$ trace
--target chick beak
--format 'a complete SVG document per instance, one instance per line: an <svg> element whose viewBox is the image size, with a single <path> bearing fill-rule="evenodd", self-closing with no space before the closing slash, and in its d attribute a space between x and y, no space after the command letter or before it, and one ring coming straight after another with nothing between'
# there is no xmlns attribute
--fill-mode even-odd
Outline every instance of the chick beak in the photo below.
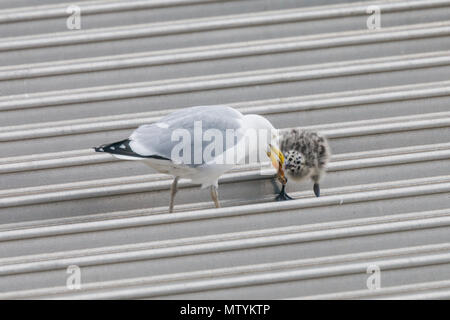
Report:
<svg viewBox="0 0 450 320"><path fill-rule="evenodd" d="M268 147L267 154L268 156L271 160L272 164L274 167L274 168L278 170L280 167L282 168L284 161L284 156L279 149L269 144L269 149Z"/></svg>
<svg viewBox="0 0 450 320"><path fill-rule="evenodd" d="M284 168L287 170L293 167L293 164L287 160L285 160L284 164Z"/></svg>

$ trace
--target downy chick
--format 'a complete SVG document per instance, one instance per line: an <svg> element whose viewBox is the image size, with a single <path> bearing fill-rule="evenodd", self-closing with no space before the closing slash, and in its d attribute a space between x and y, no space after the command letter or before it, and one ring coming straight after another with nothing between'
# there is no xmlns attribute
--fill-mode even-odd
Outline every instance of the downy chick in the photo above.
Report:
<svg viewBox="0 0 450 320"><path fill-rule="evenodd" d="M313 190L316 196L320 197L320 189L319 182L324 173L331 154L331 152L326 138L318 133L299 129L292 129L281 133L280 140L280 148L285 157L283 165L283 170L286 174L287 178L297 182L309 178L314 182ZM284 192L284 184L282 190L276 200L282 200L293 199Z"/></svg>

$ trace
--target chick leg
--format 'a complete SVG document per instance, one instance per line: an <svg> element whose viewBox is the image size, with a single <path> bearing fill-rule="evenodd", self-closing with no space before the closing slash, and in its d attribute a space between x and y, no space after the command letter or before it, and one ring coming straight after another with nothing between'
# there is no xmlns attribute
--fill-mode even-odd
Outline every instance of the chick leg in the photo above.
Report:
<svg viewBox="0 0 450 320"><path fill-rule="evenodd" d="M217 190L218 188L214 185L213 184L210 188L211 194L211 196L215 204L216 208L220 208L220 204L218 198L218 190Z"/></svg>
<svg viewBox="0 0 450 320"><path fill-rule="evenodd" d="M169 213L171 213L173 212L174 204L174 199L178 189L177 186L177 182L178 184L179 177L175 177L173 182L171 186L171 192L169 208Z"/></svg>
<svg viewBox="0 0 450 320"><path fill-rule="evenodd" d="M312 177L312 179L314 182L313 190L316 196L316 197L320 197L320 188L319 181L320 177L317 175L316 175Z"/></svg>
<svg viewBox="0 0 450 320"><path fill-rule="evenodd" d="M320 187L318 183L315 183L313 187L314 192L316 196L316 197L320 197Z"/></svg>

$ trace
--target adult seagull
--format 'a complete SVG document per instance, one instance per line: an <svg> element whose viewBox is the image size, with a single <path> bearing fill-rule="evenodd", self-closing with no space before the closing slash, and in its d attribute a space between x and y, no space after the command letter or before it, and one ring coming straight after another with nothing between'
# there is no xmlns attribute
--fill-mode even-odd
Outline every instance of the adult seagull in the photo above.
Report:
<svg viewBox="0 0 450 320"><path fill-rule="evenodd" d="M257 158L261 162L261 155L269 156L273 165L278 171L278 177L284 176L282 171L284 158L278 147L278 133L268 120L258 115L244 115L229 106L199 106L182 109L169 114L153 124L143 125L134 131L128 139L94 148L98 152L105 152L124 160L140 160L159 172L174 176L171 191L169 207L169 212L173 212L175 194L177 193L177 185L180 178L188 179L195 184L201 184L202 188L210 187L211 196L217 208L221 207L218 198L218 180L221 175L230 170L237 164Z"/></svg>

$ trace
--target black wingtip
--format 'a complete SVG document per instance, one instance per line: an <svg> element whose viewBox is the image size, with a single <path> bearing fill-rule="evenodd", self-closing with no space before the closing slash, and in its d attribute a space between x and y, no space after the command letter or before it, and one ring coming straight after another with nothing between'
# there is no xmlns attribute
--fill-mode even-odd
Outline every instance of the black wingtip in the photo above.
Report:
<svg viewBox="0 0 450 320"><path fill-rule="evenodd" d="M102 145L98 147L93 147L93 149L97 152L99 152L110 153L110 154L126 156L138 158L151 158L163 160L168 160L170 159L157 155L141 155L134 152L129 145L131 141L128 139L126 139L121 141L109 144Z"/></svg>
<svg viewBox="0 0 450 320"><path fill-rule="evenodd" d="M130 141L129 139L125 139L125 140L120 141L109 144L105 144L97 147L93 147L96 153L97 152L102 152L114 154L131 155L135 154L134 153L131 149L129 145Z"/></svg>

